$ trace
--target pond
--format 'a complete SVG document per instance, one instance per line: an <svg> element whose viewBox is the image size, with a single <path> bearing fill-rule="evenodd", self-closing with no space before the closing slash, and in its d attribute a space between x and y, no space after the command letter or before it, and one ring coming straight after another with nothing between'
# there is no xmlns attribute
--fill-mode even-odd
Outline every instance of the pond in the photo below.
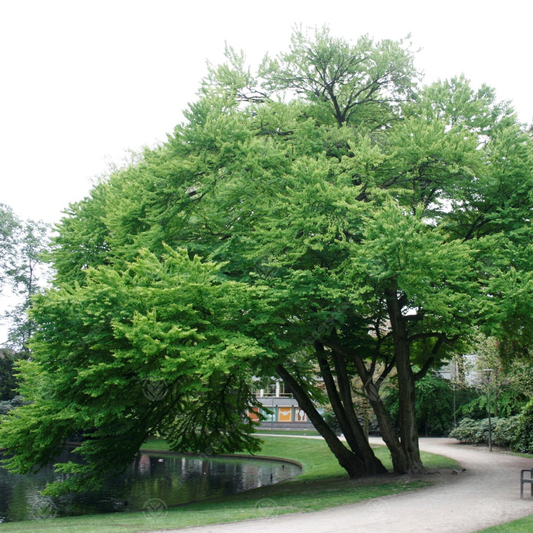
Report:
<svg viewBox="0 0 533 533"><path fill-rule="evenodd" d="M136 458L124 474L108 480L101 490L52 498L43 496L39 493L49 482L61 479L60 474L54 472L52 465L45 467L38 474L15 475L0 467L0 522L45 519L61 516L69 516L102 513L142 511L156 513L168 507L236 493L283 481L301 473L300 467L292 463L255 459L216 458L204 456L182 456L174 454L143 453ZM76 455L64 450L56 463L76 459Z"/></svg>

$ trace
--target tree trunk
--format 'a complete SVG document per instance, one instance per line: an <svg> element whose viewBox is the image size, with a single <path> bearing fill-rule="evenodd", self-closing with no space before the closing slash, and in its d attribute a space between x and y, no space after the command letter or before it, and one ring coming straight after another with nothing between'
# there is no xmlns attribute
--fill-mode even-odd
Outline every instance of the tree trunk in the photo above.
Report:
<svg viewBox="0 0 533 533"><path fill-rule="evenodd" d="M363 382L366 396L376 416L380 430L381 436L390 452L393 465L393 470L395 474L406 474L409 470L409 463L395 430L393 421L379 394L379 388L373 381L372 377L367 369L363 360L358 354L350 351L351 359L355 365L360 378Z"/></svg>
<svg viewBox="0 0 533 533"><path fill-rule="evenodd" d="M409 473L410 469L409 465L410 463L402 446L395 429L393 421L381 398L379 397L376 399L369 399L370 402L377 419L380 430L381 436L390 452L393 465L393 470L395 474L403 475Z"/></svg>
<svg viewBox="0 0 533 533"><path fill-rule="evenodd" d="M418 474L426 472L421 460L418 442L418 436L415 406L415 381L411 366L409 342L402 310L401 303L398 298L396 290L386 290L388 312L391 324L394 342L394 350L398 375L399 397L400 435L401 445L408 463L408 474Z"/></svg>
<svg viewBox="0 0 533 533"><path fill-rule="evenodd" d="M381 462L375 455L373 450L370 445L363 429L356 415L353 403L351 386L345 362L343 358L333 351L332 356L334 361L336 373L340 394L339 396L335 387L334 391L334 395L338 397L340 401L340 407L344 414L344 418L351 434L351 438L348 442L353 452L360 455L366 466L366 469L369 475L374 475L387 473L386 469Z"/></svg>
<svg viewBox="0 0 533 533"><path fill-rule="evenodd" d="M334 433L315 408L312 401L305 391L284 366L280 364L276 368L278 375L288 384L300 406L305 412L317 430L325 440L328 446L337 459L339 463L347 472L350 478L357 478L370 475L364 461L346 447Z"/></svg>
<svg viewBox="0 0 533 533"><path fill-rule="evenodd" d="M363 462L363 456L359 453L356 436L349 422L336 387L331 371L327 362L324 357L318 357L318 361L321 373L329 400L341 431L345 438L348 445L354 454L357 455Z"/></svg>

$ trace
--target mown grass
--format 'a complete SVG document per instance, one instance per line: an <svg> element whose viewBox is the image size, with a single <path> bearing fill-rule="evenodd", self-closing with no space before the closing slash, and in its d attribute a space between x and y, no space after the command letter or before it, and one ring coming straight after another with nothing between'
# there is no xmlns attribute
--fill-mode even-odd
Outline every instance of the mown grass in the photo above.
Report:
<svg viewBox="0 0 533 533"><path fill-rule="evenodd" d="M531 515L520 519L499 525L493 526L489 528L481 530L476 533L525 533L533 531L533 515Z"/></svg>
<svg viewBox="0 0 533 533"><path fill-rule="evenodd" d="M348 479L344 471L338 464L324 442L317 439L264 436L261 455L295 460L302 464L304 470L300 476L287 482L215 500L200 502L178 507L147 510L143 512L135 512L48 519L44 520L9 523L0 526L1 533L21 532L53 532L114 533L118 531L125 533L176 528L234 521L298 512L309 512L411 490L417 490L431 483L426 480L410 480L391 476L355 481ZM455 462L443 457L424 454L424 460L429 468L453 468L457 466ZM147 449L166 450L166 445L163 441L151 440L145 444ZM389 468L390 458L386 448L378 447L375 452Z"/></svg>

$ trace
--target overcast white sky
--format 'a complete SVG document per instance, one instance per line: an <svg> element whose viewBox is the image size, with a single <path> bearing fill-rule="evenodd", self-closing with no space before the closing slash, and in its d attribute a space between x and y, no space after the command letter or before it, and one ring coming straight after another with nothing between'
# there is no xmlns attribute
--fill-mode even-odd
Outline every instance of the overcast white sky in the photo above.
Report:
<svg viewBox="0 0 533 533"><path fill-rule="evenodd" d="M181 111L193 100L208 59L215 63L221 60L225 41L246 52L251 63L257 63L266 51L274 54L287 48L292 27L300 23L306 26L329 24L334 35L354 40L361 35L398 39L411 32L416 47L423 47L416 64L426 72L426 82L463 73L477 86L485 82L497 89L498 99L512 99L522 121L533 121L531 24L533 19L533 3L528 0L449 0L445 2L406 0L332 0L320 2L309 0L232 1L136 0L0 0L0 202L10 205L19 217L57 221L68 204L84 197L90 189L91 178L106 171L109 160L119 161L127 150L163 141L181 119Z"/></svg>

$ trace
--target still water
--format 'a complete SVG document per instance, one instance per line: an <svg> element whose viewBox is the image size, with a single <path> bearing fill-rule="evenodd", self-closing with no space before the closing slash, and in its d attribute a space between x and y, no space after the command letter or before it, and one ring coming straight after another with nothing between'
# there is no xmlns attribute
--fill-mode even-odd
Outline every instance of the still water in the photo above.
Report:
<svg viewBox="0 0 533 533"><path fill-rule="evenodd" d="M102 513L142 511L165 508L170 506L232 494L283 481L299 474L302 470L294 464L252 459L227 459L147 453L137 457L123 475L110 479L101 490L52 498L43 496L39 493L49 482L61 479L61 474L55 473L51 465L44 468L37 474L15 475L0 467L0 522L49 519L58 516L69 516ZM74 455L65 450L57 462L75 460Z"/></svg>

